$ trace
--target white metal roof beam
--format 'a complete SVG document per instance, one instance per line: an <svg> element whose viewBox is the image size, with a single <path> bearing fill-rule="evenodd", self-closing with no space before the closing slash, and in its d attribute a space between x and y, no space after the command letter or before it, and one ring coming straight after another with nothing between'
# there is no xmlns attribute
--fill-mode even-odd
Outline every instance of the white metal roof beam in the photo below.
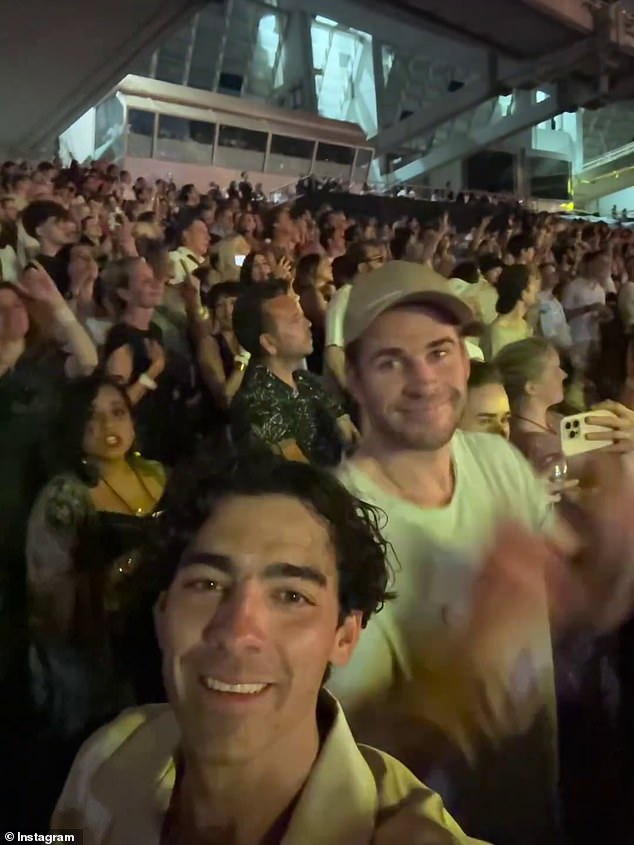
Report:
<svg viewBox="0 0 634 845"><path fill-rule="evenodd" d="M398 49L407 54L423 53L431 60L446 62L447 57L459 49L461 66L478 68L484 68L486 63L486 52L484 48L462 42L457 38L441 36L428 31L418 18L409 15L406 20L387 5L382 11L357 0L278 0L278 8L289 10L300 8L309 14L320 15L336 21L344 26L363 31Z"/></svg>
<svg viewBox="0 0 634 845"><path fill-rule="evenodd" d="M490 50L486 77L444 97L433 107L421 110L396 124L379 132L372 142L379 154L391 152L413 138L426 135L444 123L490 99L503 89L512 89L528 84L535 88L540 80L551 78L553 74L560 75L598 48L595 37L586 37L569 47L528 62L516 63L506 62L498 75L495 54Z"/></svg>
<svg viewBox="0 0 634 845"><path fill-rule="evenodd" d="M570 106L569 96L564 98L561 87L557 86L550 97L538 103L525 104L512 114L494 123L473 132L468 137L450 141L434 149L427 155L395 171L391 176L390 181L395 184L404 183L433 170L469 156L537 124L550 119ZM596 95L596 91L581 85L576 92L575 100L581 105Z"/></svg>

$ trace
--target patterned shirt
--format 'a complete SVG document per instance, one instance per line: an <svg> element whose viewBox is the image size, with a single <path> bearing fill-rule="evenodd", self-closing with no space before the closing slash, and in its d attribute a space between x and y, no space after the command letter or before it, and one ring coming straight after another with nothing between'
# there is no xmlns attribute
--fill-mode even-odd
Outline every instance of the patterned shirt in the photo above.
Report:
<svg viewBox="0 0 634 845"><path fill-rule="evenodd" d="M307 371L299 370L294 373L296 391L277 377L263 363L253 363L248 369L241 387L231 405L231 422L234 441L239 445L251 445L264 444L270 448L276 448L282 441L293 440L311 463L323 466L334 466L340 461L342 444L337 431L336 420L345 415L345 411L336 398L328 393L320 377Z"/></svg>

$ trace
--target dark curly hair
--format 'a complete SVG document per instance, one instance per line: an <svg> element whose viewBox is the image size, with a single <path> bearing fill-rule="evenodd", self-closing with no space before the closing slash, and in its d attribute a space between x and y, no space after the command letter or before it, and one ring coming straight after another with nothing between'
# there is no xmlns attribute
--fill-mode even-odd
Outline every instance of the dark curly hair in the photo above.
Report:
<svg viewBox="0 0 634 845"><path fill-rule="evenodd" d="M232 455L218 463L206 457L193 470L190 463L180 477L177 471L171 478L162 501L163 509L154 523L154 529L144 555L145 589L156 594L168 588L186 549L202 526L222 501L234 496L286 495L300 500L327 523L335 550L338 575L340 620L355 610L361 612L363 627L393 594L388 589L391 573L387 555L389 546L381 533L381 512L357 499L332 475L311 465L286 460L269 452L257 451Z"/></svg>
<svg viewBox="0 0 634 845"><path fill-rule="evenodd" d="M101 388L110 387L117 390L132 416L132 406L124 387L115 380L98 369L92 375L74 379L68 382L63 391L59 411L53 425L53 436L51 440L54 445L54 451L47 452L48 458L47 462L51 475L63 472L72 472L89 486L95 486L98 481L98 475L90 463L85 463L82 445L86 428L93 412L93 405Z"/></svg>

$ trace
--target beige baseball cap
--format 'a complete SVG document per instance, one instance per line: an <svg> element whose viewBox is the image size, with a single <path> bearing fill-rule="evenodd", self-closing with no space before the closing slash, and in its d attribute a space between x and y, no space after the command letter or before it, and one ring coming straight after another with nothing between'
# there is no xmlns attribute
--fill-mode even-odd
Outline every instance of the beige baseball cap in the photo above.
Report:
<svg viewBox="0 0 634 845"><path fill-rule="evenodd" d="M344 345L348 344L358 339L378 316L400 304L422 304L435 306L448 314L456 325L464 329L466 335L479 334L480 330L473 312L466 303L451 293L449 281L429 267L421 264L398 260L389 262L378 269L357 277L351 290L344 321Z"/></svg>

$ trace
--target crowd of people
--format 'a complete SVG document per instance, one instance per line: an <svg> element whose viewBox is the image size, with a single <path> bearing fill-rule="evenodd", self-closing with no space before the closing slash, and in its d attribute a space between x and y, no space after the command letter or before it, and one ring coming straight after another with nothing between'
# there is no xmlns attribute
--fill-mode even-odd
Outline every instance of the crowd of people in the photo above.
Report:
<svg viewBox="0 0 634 845"><path fill-rule="evenodd" d="M292 200L297 197L320 192L327 193L353 193L363 195L385 196L437 202L493 206L501 204L522 208L522 203L516 195L481 191L454 191L450 182L446 183L444 188L402 184L392 186L384 184L356 183L340 178L330 177L322 179L311 173L300 178L295 186L295 193L287 194L286 199ZM239 183L235 182L231 185L235 190ZM263 201L264 196L259 189L258 194ZM625 211L623 219L628 219Z"/></svg>
<svg viewBox="0 0 634 845"><path fill-rule="evenodd" d="M304 204L269 205L245 175L226 192L137 179L111 162L63 168L56 161L0 166L0 464L3 476L0 545L0 668L6 713L0 731L8 762L0 787L14 827L82 830L90 843L249 845L492 843L499 845L628 843L633 779L634 450L634 233L629 229L518 211L457 232L448 210L430 226L417 219L347 218L335 202L309 211ZM562 443L561 419L582 414L600 448L571 457Z"/></svg>

